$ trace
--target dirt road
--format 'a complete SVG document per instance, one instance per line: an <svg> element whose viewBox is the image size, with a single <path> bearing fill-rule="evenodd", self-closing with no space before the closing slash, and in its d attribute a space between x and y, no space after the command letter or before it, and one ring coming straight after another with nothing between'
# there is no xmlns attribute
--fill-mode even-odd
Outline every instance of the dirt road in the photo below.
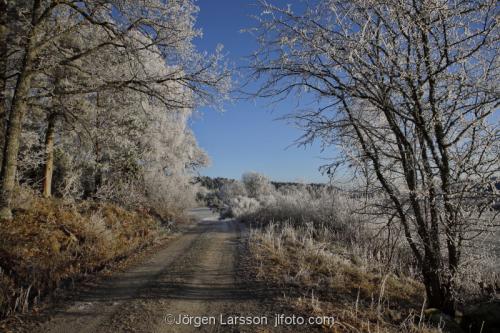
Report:
<svg viewBox="0 0 500 333"><path fill-rule="evenodd" d="M262 296L257 285L248 285L238 280L235 269L238 255L238 248L242 234L242 226L234 221L220 221L205 208L195 212L197 216L205 218L170 242L167 247L152 256L145 262L98 284L95 288L82 292L75 301L54 313L46 322L38 323L36 329L29 329L30 332L58 333L79 332L97 333L110 332L269 332L254 316L262 315L261 301ZM269 317L269 326L273 322Z"/></svg>

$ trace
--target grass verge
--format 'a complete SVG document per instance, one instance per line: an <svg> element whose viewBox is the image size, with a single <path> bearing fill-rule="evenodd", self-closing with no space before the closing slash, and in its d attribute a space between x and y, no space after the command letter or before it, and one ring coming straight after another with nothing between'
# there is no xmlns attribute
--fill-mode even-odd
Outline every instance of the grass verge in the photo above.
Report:
<svg viewBox="0 0 500 333"><path fill-rule="evenodd" d="M257 278L275 286L276 289L288 291L283 300L291 306L295 312L311 316L335 316L335 324L331 327L325 327L325 331L336 332L440 332L439 328L434 327L421 320L425 293L423 285L414 279L389 273L385 274L378 267L365 263L357 258L340 243L332 244L318 240L314 235L318 233L313 226L295 227L289 224L276 224L270 223L264 227L251 230L248 246Z"/></svg>
<svg viewBox="0 0 500 333"><path fill-rule="evenodd" d="M2 236L0 240L0 317L4 318L12 314L34 309L57 290L71 285L119 262L140 250L159 243L165 237L167 232L156 218L142 212L127 210L111 204L90 202L72 203L57 199L43 199L36 196L27 196L26 201L15 210L13 220L2 222Z"/></svg>

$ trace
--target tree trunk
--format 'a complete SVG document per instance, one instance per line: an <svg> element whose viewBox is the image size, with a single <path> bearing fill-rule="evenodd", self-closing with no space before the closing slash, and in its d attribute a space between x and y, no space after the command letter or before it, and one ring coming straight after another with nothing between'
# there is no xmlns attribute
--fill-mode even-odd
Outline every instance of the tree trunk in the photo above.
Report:
<svg viewBox="0 0 500 333"><path fill-rule="evenodd" d="M447 314L452 316L455 314L456 306L456 302L451 292L451 288L448 279L444 279L440 273L443 269L435 259L427 259L427 257L422 269L423 277L426 290L427 302L428 302L427 307L432 308L437 308Z"/></svg>
<svg viewBox="0 0 500 333"><path fill-rule="evenodd" d="M0 177L0 186L1 190L0 197L0 219L11 219L12 215L10 206L15 183L15 178L17 167L17 163L22 123L24 115L27 109L27 104L26 99L30 86L31 76L23 70L18 80L15 94L13 99L13 103L8 122L3 154L2 167ZM23 62L23 67L25 70L29 56L28 54Z"/></svg>
<svg viewBox="0 0 500 333"><path fill-rule="evenodd" d="M52 180L54 165L54 143L55 129L56 115L53 113L48 116L48 123L45 141L46 155L44 170L43 191L43 196L46 198L50 198L52 195Z"/></svg>
<svg viewBox="0 0 500 333"><path fill-rule="evenodd" d="M28 107L27 100L28 95L31 84L32 75L31 71L35 56L34 48L35 44L36 26L36 20L40 6L40 1L34 1L32 15L32 26L22 63L20 67L20 71L13 98L7 126L0 177L0 220L7 219L12 219L11 203L15 182L16 171L23 117Z"/></svg>
<svg viewBox="0 0 500 333"><path fill-rule="evenodd" d="M94 185L93 197L95 198L99 189L102 185L102 175L100 153L100 146L98 142L96 142L95 147L95 155L96 153L95 162Z"/></svg>
<svg viewBox="0 0 500 333"><path fill-rule="evenodd" d="M7 114L5 106L5 99L6 77L7 49L8 51L7 42L8 29L7 12L7 2L3 0L0 0L0 147L4 147L5 137L5 130L6 116ZM2 155L0 155L0 166L2 162Z"/></svg>

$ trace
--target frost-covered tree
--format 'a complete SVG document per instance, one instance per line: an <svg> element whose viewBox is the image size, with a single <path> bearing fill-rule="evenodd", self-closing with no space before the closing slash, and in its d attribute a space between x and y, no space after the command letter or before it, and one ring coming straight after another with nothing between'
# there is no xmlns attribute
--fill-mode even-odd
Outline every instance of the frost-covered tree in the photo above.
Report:
<svg viewBox="0 0 500 333"><path fill-rule="evenodd" d="M498 191L491 191L491 182L500 172L498 109L499 102L498 5L496 1L387 0L324 0L305 3L301 10L295 12L290 5L283 8L261 0L263 10L258 27L254 32L262 45L254 59L255 78L266 78L257 95L281 99L292 94L317 96L318 108L295 112L290 116L305 130L303 144L318 139L326 146L337 145L342 149L341 158L329 167L332 172L340 163L347 163L366 177L372 192L383 194L386 200L378 206L379 212L400 223L408 243L421 270L427 293L428 305L453 313L457 296L455 288L457 273L461 268L464 248L474 243L473 239L498 222L498 216L491 211L492 203L498 199Z"/></svg>
<svg viewBox="0 0 500 333"><path fill-rule="evenodd" d="M2 13L2 24L5 15L14 28L9 31L16 43L7 44L9 70L3 95L8 97L4 103L8 117L0 178L0 218L11 218L10 203L16 178L20 140L24 123L31 123L32 110L44 110L46 114L45 134L45 195L50 196L53 153L57 137L58 121L64 128L81 127L94 116L95 124L99 123L101 117L116 119L112 114L120 109L118 105L131 107L140 105L139 100L149 100L162 104L165 112L186 108L190 110L200 104L217 104L224 100L229 86L229 73L222 61L220 49L213 55L198 54L191 40L201 34L194 26L197 9L193 1L168 0L128 1L63 1L33 0L13 3L8 2L8 7L15 9L22 4L23 10L8 10ZM103 156L99 147L93 142L98 163ZM130 114L125 112L121 119L123 126ZM180 86L183 93L173 94L172 89L178 91ZM133 112L140 113L145 111L137 107ZM94 133L87 133L89 137L95 137Z"/></svg>
<svg viewBox="0 0 500 333"><path fill-rule="evenodd" d="M197 146L196 141L187 125L188 120L197 102L193 100L193 91L176 81L170 81L155 88L162 97L172 102L167 104L151 95L128 89L109 88L98 91L84 90L80 93L64 95L64 101L58 93L45 104L46 99L38 98L39 104L48 110L48 116L59 120L51 131L55 145L51 150L56 166L49 167L50 158L46 159L44 169L44 184L48 181L47 172L51 169L56 172L55 183L57 195L72 192L73 196L113 201L130 207L151 207L159 214L181 210L193 203L195 192L191 179L193 170L207 163L207 156ZM115 53L103 53L86 62L78 61L78 67L87 68L88 75L73 73L70 69L57 75L63 79L54 81L56 85L62 86L61 91L79 86L84 88L96 81L94 77L101 79L119 73L124 76L133 75L146 77L150 75L168 75L177 69L168 67L164 60L155 53L142 49L138 59L131 59ZM41 122L41 132L48 134L33 135L38 141L38 146L43 144L42 139L49 137L52 118L45 122ZM33 159L33 150L22 149L22 155ZM57 160L63 160L70 165L62 165ZM30 165L22 161L21 165ZM47 189L44 185L44 195Z"/></svg>

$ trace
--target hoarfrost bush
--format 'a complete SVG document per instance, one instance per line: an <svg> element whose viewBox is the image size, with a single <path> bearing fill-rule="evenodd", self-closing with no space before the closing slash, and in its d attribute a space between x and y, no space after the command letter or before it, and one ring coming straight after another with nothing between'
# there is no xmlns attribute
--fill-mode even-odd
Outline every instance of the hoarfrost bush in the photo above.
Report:
<svg viewBox="0 0 500 333"><path fill-rule="evenodd" d="M221 218L235 218L256 212L260 209L260 203L256 199L243 196L238 196L231 198L227 199L224 203L224 205L221 211Z"/></svg>
<svg viewBox="0 0 500 333"><path fill-rule="evenodd" d="M259 210L261 204L256 199L243 196L237 196L237 197L230 199L229 206L227 210L223 212L223 217L235 217L253 213Z"/></svg>
<svg viewBox="0 0 500 333"><path fill-rule="evenodd" d="M249 197L257 199L262 196L270 195L274 192L274 188L267 177L261 174L254 172L248 172L242 175L242 181L245 186L247 192Z"/></svg>
<svg viewBox="0 0 500 333"><path fill-rule="evenodd" d="M242 181L235 181L223 185L219 193L220 198L224 204L224 208L222 212L222 217L240 217L247 214L251 214L255 212L265 205L274 202L275 189L267 177L261 174L253 172L249 172L242 175Z"/></svg>
<svg viewBox="0 0 500 333"><path fill-rule="evenodd" d="M246 215L243 214L239 216L242 220L251 221L258 224L266 224L272 221L279 222L286 222L296 226L306 225L311 222L317 229L325 228L339 231L348 228L354 228L366 221L364 217L353 214L361 205L357 200L349 198L330 187L325 186L319 189L304 185L286 187L269 195L260 197L260 201L261 208L257 211L251 212Z"/></svg>
<svg viewBox="0 0 500 333"><path fill-rule="evenodd" d="M291 227L311 235L311 239L319 242L339 245L338 250L354 260L361 266L376 268L380 271L403 273L414 276L414 262L402 239L394 237L395 231L388 227L384 228L374 223L373 217L361 213L366 212L366 206L362 199L351 197L331 186L326 185L321 187L300 184L293 186L285 186L276 191L272 195L260 196L258 207L251 209L231 209L232 213L244 222L259 227L265 227L271 224L281 227L283 232L288 232ZM386 243L389 238L390 244Z"/></svg>
<svg viewBox="0 0 500 333"><path fill-rule="evenodd" d="M196 194L198 190L197 186L191 183L191 179L188 175L182 174L165 175L160 172L154 172L146 175L145 180L145 185L148 201L148 206L157 214L165 220L178 220L185 219L184 213L186 209L197 206L196 198Z"/></svg>

